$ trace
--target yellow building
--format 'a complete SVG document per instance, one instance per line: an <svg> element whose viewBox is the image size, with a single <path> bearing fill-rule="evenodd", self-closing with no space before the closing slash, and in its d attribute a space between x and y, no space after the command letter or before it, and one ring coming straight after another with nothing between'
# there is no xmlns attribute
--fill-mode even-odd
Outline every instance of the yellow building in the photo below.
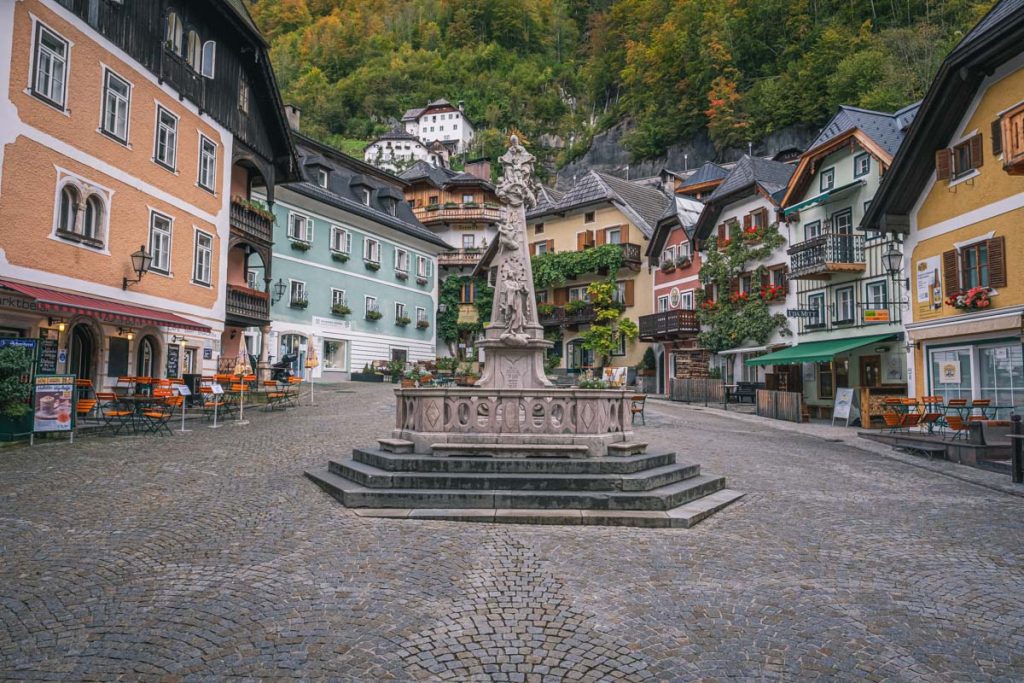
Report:
<svg viewBox="0 0 1024 683"><path fill-rule="evenodd" d="M561 367L574 372L600 365L601 359L583 347L581 337L594 320L594 311L587 301L587 288L591 283L613 279L617 285L617 299L623 306L623 317L638 323L640 317L654 311L654 278L650 264L643 264L643 255L658 220L675 205L656 187L625 180L591 170L563 195L543 193L541 201L527 216L527 237L532 255L554 252L577 252L613 244L622 250L621 266L617 273L586 272L560 286L537 292L540 323L546 327L548 338L561 337L555 340L555 352L562 355ZM612 366L637 366L649 345L638 341L623 343L610 360Z"/></svg>
<svg viewBox="0 0 1024 683"><path fill-rule="evenodd" d="M909 315L906 323L910 390L915 396L940 395L949 398L990 399L1004 418L1013 406L1024 406L1024 362L1022 358L1022 318L1024 307L1024 123L1024 4L1002 1L968 34L946 59L921 106L917 121L885 178L865 220L882 231L905 234L903 272Z"/></svg>

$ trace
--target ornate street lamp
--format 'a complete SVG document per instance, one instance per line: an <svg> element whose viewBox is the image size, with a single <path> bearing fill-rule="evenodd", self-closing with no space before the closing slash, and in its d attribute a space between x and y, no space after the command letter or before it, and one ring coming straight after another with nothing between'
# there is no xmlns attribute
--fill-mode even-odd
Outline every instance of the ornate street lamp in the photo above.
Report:
<svg viewBox="0 0 1024 683"><path fill-rule="evenodd" d="M280 278L272 287L273 292L272 303L276 303L282 299L287 289L287 284Z"/></svg>
<svg viewBox="0 0 1024 683"><path fill-rule="evenodd" d="M140 282L143 276L150 268L153 259L152 255L147 253L145 249L145 245L141 245L139 250L131 254L132 267L137 275L136 279L130 280L127 277L123 278L122 290L126 290L129 285L136 284Z"/></svg>

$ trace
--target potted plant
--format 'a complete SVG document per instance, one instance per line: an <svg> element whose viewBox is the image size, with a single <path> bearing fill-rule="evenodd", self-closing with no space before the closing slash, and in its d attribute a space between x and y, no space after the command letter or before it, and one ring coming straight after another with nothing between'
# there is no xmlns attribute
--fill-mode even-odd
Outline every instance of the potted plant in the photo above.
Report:
<svg viewBox="0 0 1024 683"><path fill-rule="evenodd" d="M339 316L344 316L349 315L351 311L350 307L342 303L337 303L332 305L331 310L332 313Z"/></svg>
<svg viewBox="0 0 1024 683"><path fill-rule="evenodd" d="M982 310L991 307L991 300L988 288L984 287L976 287L964 292L954 293L947 299L946 304L961 310Z"/></svg>
<svg viewBox="0 0 1024 683"><path fill-rule="evenodd" d="M364 264L367 270L374 271L379 271L381 266L379 262L372 261L368 260L364 260Z"/></svg>
<svg viewBox="0 0 1024 683"><path fill-rule="evenodd" d="M387 362L387 373L390 377L392 383L398 383L398 382L405 370L406 362L399 360L392 360Z"/></svg>
<svg viewBox="0 0 1024 683"><path fill-rule="evenodd" d="M32 367L32 350L18 346L0 346L0 433L12 437L17 434L26 434L32 431L32 416L30 403L32 388L31 384L23 380Z"/></svg>
<svg viewBox="0 0 1024 683"><path fill-rule="evenodd" d="M372 321L379 321L382 317L382 313L377 310L368 310L365 315L365 319Z"/></svg>
<svg viewBox="0 0 1024 683"><path fill-rule="evenodd" d="M383 382L384 376L374 371L368 362L364 366L361 372L352 372L351 377L352 381L375 382Z"/></svg>
<svg viewBox="0 0 1024 683"><path fill-rule="evenodd" d="M426 210L431 212L439 210L440 206L438 203L431 203L426 206Z"/></svg>
<svg viewBox="0 0 1024 683"><path fill-rule="evenodd" d="M547 303L537 303L537 310L538 316L544 318L549 317L553 315L556 309L555 304Z"/></svg>
<svg viewBox="0 0 1024 683"><path fill-rule="evenodd" d="M479 208L479 204L478 203L474 201L469 201L471 202L464 202L462 206L464 207L462 208L472 209Z"/></svg>
<svg viewBox="0 0 1024 683"><path fill-rule="evenodd" d="M311 246L310 242L295 239L291 239L290 242L291 248L298 251L304 252L309 250Z"/></svg>
<svg viewBox="0 0 1024 683"><path fill-rule="evenodd" d="M575 314L580 312L584 310L587 306L587 302L581 299L577 299L568 302L565 307L566 314Z"/></svg>
<svg viewBox="0 0 1024 683"><path fill-rule="evenodd" d="M411 320L408 316L397 316L395 320L395 325L404 327L410 324Z"/></svg>
<svg viewBox="0 0 1024 683"><path fill-rule="evenodd" d="M674 261L670 260L662 261L660 268L663 273L667 274L675 271L676 265Z"/></svg>
<svg viewBox="0 0 1024 683"><path fill-rule="evenodd" d="M475 384L478 378L478 377L471 361L468 361L462 364L456 374L456 383L465 386L471 386Z"/></svg>
<svg viewBox="0 0 1024 683"><path fill-rule="evenodd" d="M425 318L417 320L416 327L419 329L426 329L430 327L430 321Z"/></svg>
<svg viewBox="0 0 1024 683"><path fill-rule="evenodd" d="M681 269L687 268L692 264L690 257L686 256L680 256L676 261L676 266Z"/></svg>
<svg viewBox="0 0 1024 683"><path fill-rule="evenodd" d="M308 304L308 299L294 299L290 301L290 307L294 308L303 309L307 308Z"/></svg>
<svg viewBox="0 0 1024 683"><path fill-rule="evenodd" d="M656 368L656 359L655 354L652 348L648 347L643 356L638 368L638 374L641 376L654 376Z"/></svg>
<svg viewBox="0 0 1024 683"><path fill-rule="evenodd" d="M458 204L456 202L452 201L448 201L443 204L445 209L453 209L458 208Z"/></svg>
<svg viewBox="0 0 1024 683"><path fill-rule="evenodd" d="M349 255L342 252L332 251L331 256L333 260L341 263L345 263L350 259Z"/></svg>
<svg viewBox="0 0 1024 683"><path fill-rule="evenodd" d="M407 280L409 276L407 271L400 270L396 270L395 273L396 278L400 280Z"/></svg>

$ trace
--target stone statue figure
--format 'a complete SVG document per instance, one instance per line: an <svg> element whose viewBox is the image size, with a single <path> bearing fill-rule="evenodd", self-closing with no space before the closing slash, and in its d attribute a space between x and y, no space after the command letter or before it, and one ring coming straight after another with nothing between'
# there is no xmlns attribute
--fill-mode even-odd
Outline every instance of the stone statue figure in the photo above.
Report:
<svg viewBox="0 0 1024 683"><path fill-rule="evenodd" d="M526 328L529 288L524 280L524 270L517 254L502 264L501 271L501 305L505 332L500 336L501 340L513 345L524 345L530 340Z"/></svg>
<svg viewBox="0 0 1024 683"><path fill-rule="evenodd" d="M498 197L506 201L512 207L524 206L529 209L536 205L536 180L533 175L533 169L536 158L526 150L519 140L518 136L512 135L510 139L510 147L499 160L503 168L503 177L497 186L496 193Z"/></svg>

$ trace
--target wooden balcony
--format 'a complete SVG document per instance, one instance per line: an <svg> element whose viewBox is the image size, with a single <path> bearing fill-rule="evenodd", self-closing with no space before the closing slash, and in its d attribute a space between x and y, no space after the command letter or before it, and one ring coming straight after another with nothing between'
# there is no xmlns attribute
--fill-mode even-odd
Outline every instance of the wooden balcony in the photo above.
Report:
<svg viewBox="0 0 1024 683"><path fill-rule="evenodd" d="M242 326L265 325L270 323L270 309L268 293L229 284L227 288L226 313L228 323Z"/></svg>
<svg viewBox="0 0 1024 683"><path fill-rule="evenodd" d="M464 205L450 206L441 205L434 207L415 207L413 211L417 219L425 225L440 223L490 223L497 222L501 217L501 209L487 207L483 205Z"/></svg>
<svg viewBox="0 0 1024 683"><path fill-rule="evenodd" d="M273 240L273 221L256 211L236 202L232 202L230 214L230 227L248 238L264 244L271 244Z"/></svg>
<svg viewBox="0 0 1024 683"><path fill-rule="evenodd" d="M842 233L830 233L817 236L790 247L787 252L790 257L789 279L831 279L833 273L857 273L864 272L866 268L864 242L865 236Z"/></svg>
<svg viewBox="0 0 1024 683"><path fill-rule="evenodd" d="M640 341L668 341L685 339L694 337L700 332L700 328L695 310L676 309L639 317Z"/></svg>
<svg viewBox="0 0 1024 683"><path fill-rule="evenodd" d="M466 249L460 249L442 253L438 257L438 266L445 268L475 267L482 255L484 250L479 248L470 248Z"/></svg>
<svg viewBox="0 0 1024 683"><path fill-rule="evenodd" d="M631 267L638 267L642 262L642 252L640 244L630 243L622 243L618 245L621 249L623 253L622 264Z"/></svg>

